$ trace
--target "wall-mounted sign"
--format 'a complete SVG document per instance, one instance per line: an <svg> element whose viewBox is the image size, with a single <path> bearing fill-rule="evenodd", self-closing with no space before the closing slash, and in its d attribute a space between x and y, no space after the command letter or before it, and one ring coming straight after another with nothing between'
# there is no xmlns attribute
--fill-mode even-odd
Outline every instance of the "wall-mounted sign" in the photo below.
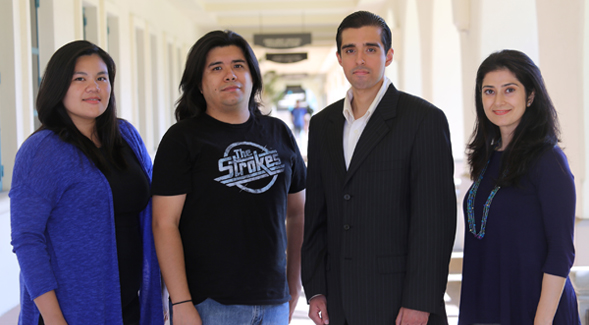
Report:
<svg viewBox="0 0 589 325"><path fill-rule="evenodd" d="M308 59L307 58L307 54L306 52L303 52L299 53L266 53L266 58L267 60L279 63L293 63Z"/></svg>
<svg viewBox="0 0 589 325"><path fill-rule="evenodd" d="M297 34L254 34L254 44L268 48L281 49L295 48L306 45L311 43L311 33L299 33Z"/></svg>

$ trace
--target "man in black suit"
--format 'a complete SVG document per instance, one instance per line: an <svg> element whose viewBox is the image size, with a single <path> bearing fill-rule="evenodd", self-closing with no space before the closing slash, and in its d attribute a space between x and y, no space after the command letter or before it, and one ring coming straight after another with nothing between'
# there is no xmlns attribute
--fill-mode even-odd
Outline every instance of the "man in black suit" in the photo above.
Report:
<svg viewBox="0 0 589 325"><path fill-rule="evenodd" d="M302 251L304 288L310 305L309 315L316 324L412 324L448 324L443 298L447 282L448 268L456 227L456 201L453 180L453 162L448 124L443 112L423 99L398 91L384 74L385 68L392 62L391 31L382 18L369 12L361 11L350 15L343 20L337 32L337 57L351 86L345 98L327 107L311 119L308 152L308 170L305 215L305 237Z"/></svg>

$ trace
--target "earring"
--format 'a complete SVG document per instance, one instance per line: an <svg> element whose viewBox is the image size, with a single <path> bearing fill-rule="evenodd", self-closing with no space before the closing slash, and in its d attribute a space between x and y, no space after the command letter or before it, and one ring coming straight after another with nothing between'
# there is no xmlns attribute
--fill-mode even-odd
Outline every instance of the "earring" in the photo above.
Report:
<svg viewBox="0 0 589 325"><path fill-rule="evenodd" d="M528 102L527 105L527 107L530 107L531 103L532 102Z"/></svg>

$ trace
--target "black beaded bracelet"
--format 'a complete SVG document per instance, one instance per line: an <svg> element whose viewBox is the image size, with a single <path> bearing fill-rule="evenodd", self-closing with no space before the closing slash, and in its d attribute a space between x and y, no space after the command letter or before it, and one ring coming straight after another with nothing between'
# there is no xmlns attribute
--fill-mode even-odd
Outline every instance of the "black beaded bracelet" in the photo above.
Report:
<svg viewBox="0 0 589 325"><path fill-rule="evenodd" d="M187 300L179 302L176 303L172 303L172 307L173 306L181 304L188 302L190 302L193 300Z"/></svg>

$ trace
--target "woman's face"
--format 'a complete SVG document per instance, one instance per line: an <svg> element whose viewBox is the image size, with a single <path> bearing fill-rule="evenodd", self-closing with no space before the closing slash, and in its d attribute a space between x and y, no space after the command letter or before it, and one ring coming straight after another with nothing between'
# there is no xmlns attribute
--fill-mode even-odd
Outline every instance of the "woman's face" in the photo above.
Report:
<svg viewBox="0 0 589 325"><path fill-rule="evenodd" d="M484 78L482 84L482 102L486 116L491 122L499 127L502 134L512 134L515 129L518 125L527 108L533 99L533 93L527 98L525 88L512 72L506 69L502 69L488 72Z"/></svg>
<svg viewBox="0 0 589 325"><path fill-rule="evenodd" d="M70 86L63 100L63 102L68 114L79 130L85 126L93 126L96 118L103 114L108 106L111 92L111 85L109 79L108 70L106 65L99 55L94 54L81 56L77 59Z"/></svg>

